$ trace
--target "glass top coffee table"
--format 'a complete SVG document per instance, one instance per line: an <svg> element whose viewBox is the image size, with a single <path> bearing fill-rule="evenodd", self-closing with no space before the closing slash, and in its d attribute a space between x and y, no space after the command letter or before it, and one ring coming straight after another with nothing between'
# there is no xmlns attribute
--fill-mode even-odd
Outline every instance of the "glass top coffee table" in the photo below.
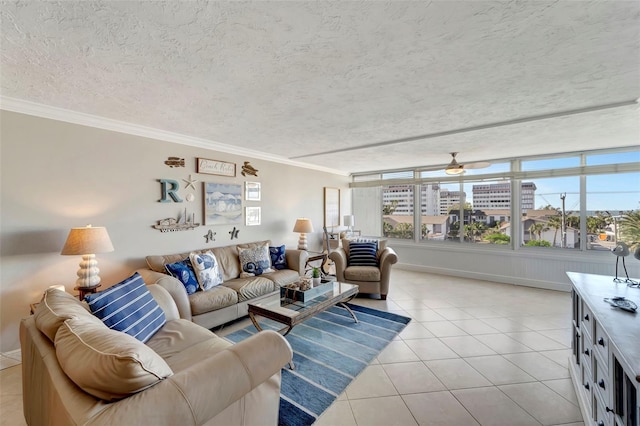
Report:
<svg viewBox="0 0 640 426"><path fill-rule="evenodd" d="M323 285L333 286L333 288L309 301L305 302L296 301L286 298L266 300L248 304L248 314L253 324L258 331L263 331L256 319L258 315L272 320L285 325L279 332L285 336L297 325L309 318L334 306L338 305L348 311L356 323L358 322L357 318L354 313L345 303L354 298L358 292L358 285L336 282Z"/></svg>

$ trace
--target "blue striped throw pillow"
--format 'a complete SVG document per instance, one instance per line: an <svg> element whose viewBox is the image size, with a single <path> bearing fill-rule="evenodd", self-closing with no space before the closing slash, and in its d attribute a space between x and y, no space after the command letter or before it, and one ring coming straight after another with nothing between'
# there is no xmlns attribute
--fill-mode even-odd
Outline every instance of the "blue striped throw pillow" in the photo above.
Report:
<svg viewBox="0 0 640 426"><path fill-rule="evenodd" d="M377 253L377 242L349 242L349 258L348 262L349 266L378 266Z"/></svg>
<svg viewBox="0 0 640 426"><path fill-rule="evenodd" d="M147 288L141 276L137 273L121 282L101 292L87 295L85 299L94 315L99 318L111 329L126 333L143 342L148 341L167 321L164 313Z"/></svg>

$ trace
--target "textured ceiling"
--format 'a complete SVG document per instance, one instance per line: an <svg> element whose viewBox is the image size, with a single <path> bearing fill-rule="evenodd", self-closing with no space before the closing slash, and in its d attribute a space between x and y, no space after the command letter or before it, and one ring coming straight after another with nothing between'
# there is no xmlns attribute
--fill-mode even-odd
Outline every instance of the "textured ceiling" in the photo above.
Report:
<svg viewBox="0 0 640 426"><path fill-rule="evenodd" d="M345 172L447 164L450 151L458 151L461 162L590 149L639 145L638 104L629 104L640 97L640 1L459 1L281 2L73 1L51 2L1 2L1 94L4 99L21 100L117 120L210 141L217 150L221 144ZM585 109L613 104L622 106L580 112Z"/></svg>

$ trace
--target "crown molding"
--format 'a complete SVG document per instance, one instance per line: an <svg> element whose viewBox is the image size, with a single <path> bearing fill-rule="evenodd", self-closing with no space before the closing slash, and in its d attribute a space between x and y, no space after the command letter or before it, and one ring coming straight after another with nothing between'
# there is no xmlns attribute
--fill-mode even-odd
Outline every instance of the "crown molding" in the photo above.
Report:
<svg viewBox="0 0 640 426"><path fill-rule="evenodd" d="M184 135L103 117L37 103L15 98L0 96L0 109L48 119L60 121L106 130L195 147L231 154L249 157L323 172L345 176L349 176L348 172L328 168L295 161L291 159L233 146L209 140Z"/></svg>

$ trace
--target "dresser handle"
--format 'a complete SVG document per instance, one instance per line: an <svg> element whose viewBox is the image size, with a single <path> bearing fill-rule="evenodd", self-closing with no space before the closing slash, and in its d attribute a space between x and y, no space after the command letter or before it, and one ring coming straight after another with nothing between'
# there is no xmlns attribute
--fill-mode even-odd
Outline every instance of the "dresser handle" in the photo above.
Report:
<svg viewBox="0 0 640 426"><path fill-rule="evenodd" d="M599 386L603 389L605 389L605 383L603 379L601 379L598 383ZM608 407L607 410L608 411L609 411Z"/></svg>
<svg viewBox="0 0 640 426"><path fill-rule="evenodd" d="M604 422L601 420L598 422L598 426L605 426Z"/></svg>
<svg viewBox="0 0 640 426"><path fill-rule="evenodd" d="M614 410L609 408L610 407L607 407L605 408L607 413L609 412L614 413Z"/></svg>
<svg viewBox="0 0 640 426"><path fill-rule="evenodd" d="M587 313L584 317L585 322L586 321L589 321L589 316Z"/></svg>
<svg viewBox="0 0 640 426"><path fill-rule="evenodd" d="M597 343L602 346L604 347L605 346L604 339L601 337L599 338Z"/></svg>
<svg viewBox="0 0 640 426"><path fill-rule="evenodd" d="M590 387L588 382L584 384L585 389L589 390Z"/></svg>
<svg viewBox="0 0 640 426"><path fill-rule="evenodd" d="M590 353L589 349L585 349L584 354L588 356L590 355Z"/></svg>

